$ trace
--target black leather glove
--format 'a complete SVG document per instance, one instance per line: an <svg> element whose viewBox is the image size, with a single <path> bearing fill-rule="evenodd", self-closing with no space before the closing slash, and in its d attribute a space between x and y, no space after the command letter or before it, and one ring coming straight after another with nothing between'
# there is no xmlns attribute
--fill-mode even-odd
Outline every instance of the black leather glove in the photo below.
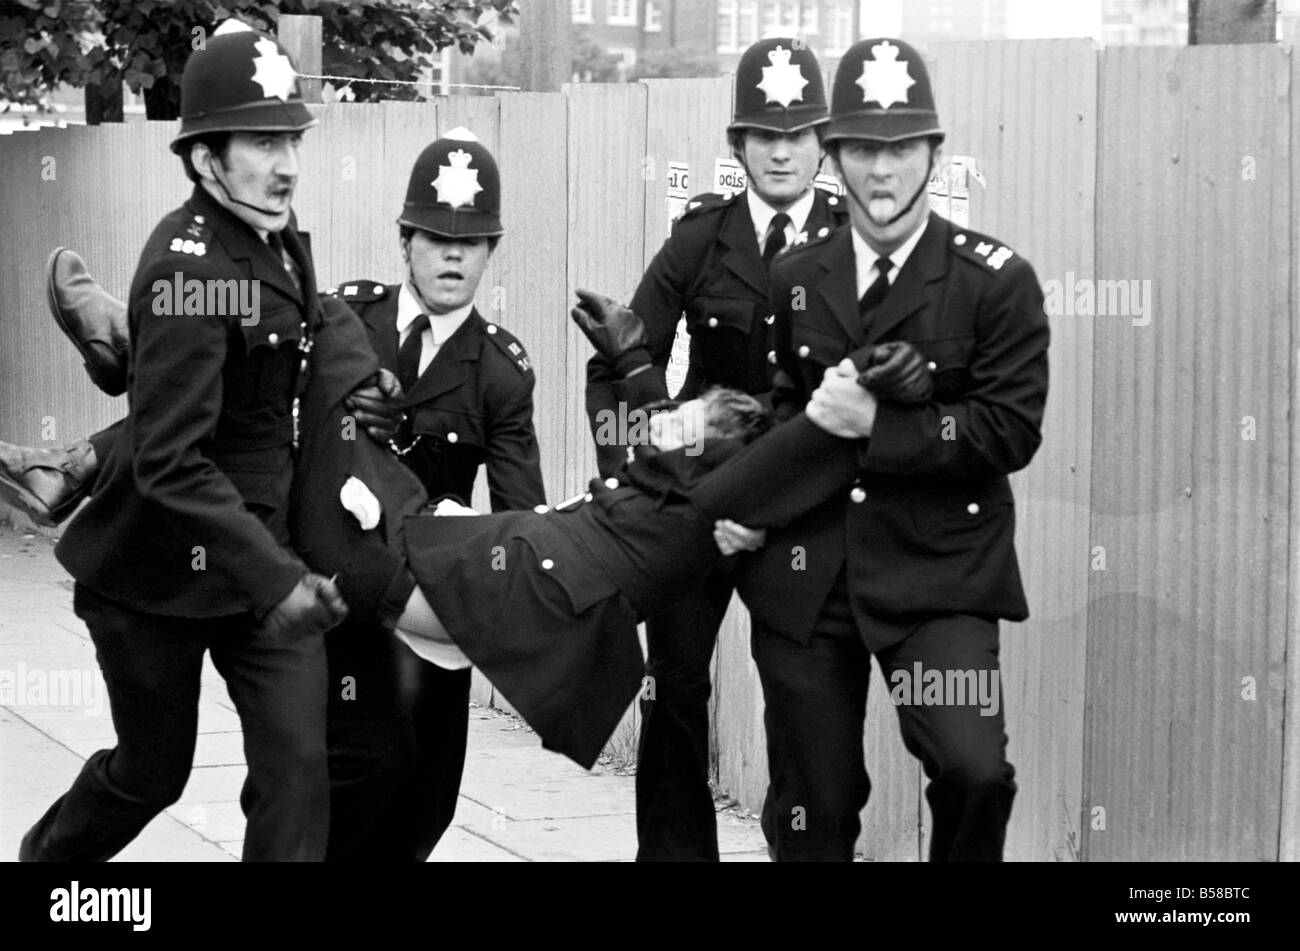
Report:
<svg viewBox="0 0 1300 951"><path fill-rule="evenodd" d="M344 402L358 424L376 441L383 444L395 436L402 422L403 413L400 403L404 395L398 378L391 371L382 368L351 392Z"/></svg>
<svg viewBox="0 0 1300 951"><path fill-rule="evenodd" d="M880 399L904 403L923 403L929 400L933 392L933 377L927 361L911 344L903 341L893 341L874 346L858 379L859 384Z"/></svg>
<svg viewBox="0 0 1300 951"><path fill-rule="evenodd" d="M632 310L605 296L577 288L576 293L580 303L571 310L571 317L599 353L611 363L617 363L619 359L631 351L646 346L645 328L641 320Z"/></svg>

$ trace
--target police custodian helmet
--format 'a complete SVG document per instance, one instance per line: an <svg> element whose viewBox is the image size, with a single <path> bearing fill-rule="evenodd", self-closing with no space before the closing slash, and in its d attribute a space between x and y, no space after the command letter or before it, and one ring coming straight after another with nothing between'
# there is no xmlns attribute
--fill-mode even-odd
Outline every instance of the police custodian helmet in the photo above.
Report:
<svg viewBox="0 0 1300 951"><path fill-rule="evenodd" d="M733 120L727 132L749 128L780 132L794 132L828 122L825 90L821 71L815 56L803 41L791 38L772 38L759 41L750 46L741 57L736 71Z"/></svg>
<svg viewBox="0 0 1300 951"><path fill-rule="evenodd" d="M302 131L317 123L302 99L297 82L297 73L290 59L278 42L238 21L226 21L186 63L181 80L181 129L171 144L172 151L179 153L183 144L190 139L211 132L268 131L285 132Z"/></svg>
<svg viewBox="0 0 1300 951"><path fill-rule="evenodd" d="M417 158L412 169L405 202L397 223L444 237L495 237L504 234L500 219L500 178L496 162L486 147L468 130L462 127L450 131L423 150Z"/></svg>
<svg viewBox="0 0 1300 951"><path fill-rule="evenodd" d="M887 38L873 38L854 43L841 59L834 79L830 121L825 136L827 142L839 139L865 139L888 143L923 136L945 137L937 116L930 79L921 55L905 41Z"/></svg>

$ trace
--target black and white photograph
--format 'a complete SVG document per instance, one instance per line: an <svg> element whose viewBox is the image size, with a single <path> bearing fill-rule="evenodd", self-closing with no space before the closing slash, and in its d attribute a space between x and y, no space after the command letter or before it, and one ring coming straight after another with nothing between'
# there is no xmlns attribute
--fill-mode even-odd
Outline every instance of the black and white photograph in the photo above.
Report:
<svg viewBox="0 0 1300 951"><path fill-rule="evenodd" d="M1098 923L1210 928L1225 941L1253 921L1249 866L1300 859L1300 266L1300 0L11 0L0 5L0 861L44 864L41 920L151 930L149 889L119 889L87 863L132 863L161 886L172 863L305 862L376 870L414 863L862 863L848 878L875 888L883 863L1059 863L1111 868L1088 911Z"/></svg>

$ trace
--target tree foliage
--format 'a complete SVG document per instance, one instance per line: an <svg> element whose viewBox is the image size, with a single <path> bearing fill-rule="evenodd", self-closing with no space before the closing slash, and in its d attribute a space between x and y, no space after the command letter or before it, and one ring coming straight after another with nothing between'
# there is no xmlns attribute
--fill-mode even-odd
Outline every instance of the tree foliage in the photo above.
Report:
<svg viewBox="0 0 1300 951"><path fill-rule="evenodd" d="M478 22L484 13L495 10L500 22L509 23L517 12L513 0L441 0L416 6L375 0L283 0L277 3L234 0L5 0L0 13L0 96L12 102L42 104L57 84L107 87L123 81L134 93L144 92L149 118L175 118L179 113L179 78L188 55L223 21L234 16L260 30L273 32L281 14L308 14L322 17L322 67L325 74L363 79L418 81L439 50L453 45L468 54L491 33ZM419 87L361 82L351 86L356 99L417 98Z"/></svg>

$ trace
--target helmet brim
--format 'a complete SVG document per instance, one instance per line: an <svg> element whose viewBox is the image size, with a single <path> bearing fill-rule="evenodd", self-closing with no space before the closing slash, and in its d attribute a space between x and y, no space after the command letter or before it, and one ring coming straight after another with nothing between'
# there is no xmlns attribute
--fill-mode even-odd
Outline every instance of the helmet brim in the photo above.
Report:
<svg viewBox="0 0 1300 951"><path fill-rule="evenodd" d="M823 111L816 115L783 113L767 115L743 117L737 119L727 126L728 132L752 129L782 133L795 132L827 124L831 119Z"/></svg>
<svg viewBox="0 0 1300 951"><path fill-rule="evenodd" d="M208 114L188 117L182 120L181 130L170 144L171 151L178 153L185 142L195 137L214 132L301 132L318 124L318 120L302 101L257 102L234 108L218 110Z"/></svg>
<svg viewBox="0 0 1300 951"><path fill-rule="evenodd" d="M410 227L444 238L500 237L505 233L498 215L472 209L456 210L436 206L428 207L413 206L409 203L397 220L399 225Z"/></svg>
<svg viewBox="0 0 1300 951"><path fill-rule="evenodd" d="M936 113L928 110L893 110L888 113L859 112L848 116L832 117L824 136L826 142L844 139L861 139L889 143L920 137L938 137L941 141L946 134L939 124Z"/></svg>

